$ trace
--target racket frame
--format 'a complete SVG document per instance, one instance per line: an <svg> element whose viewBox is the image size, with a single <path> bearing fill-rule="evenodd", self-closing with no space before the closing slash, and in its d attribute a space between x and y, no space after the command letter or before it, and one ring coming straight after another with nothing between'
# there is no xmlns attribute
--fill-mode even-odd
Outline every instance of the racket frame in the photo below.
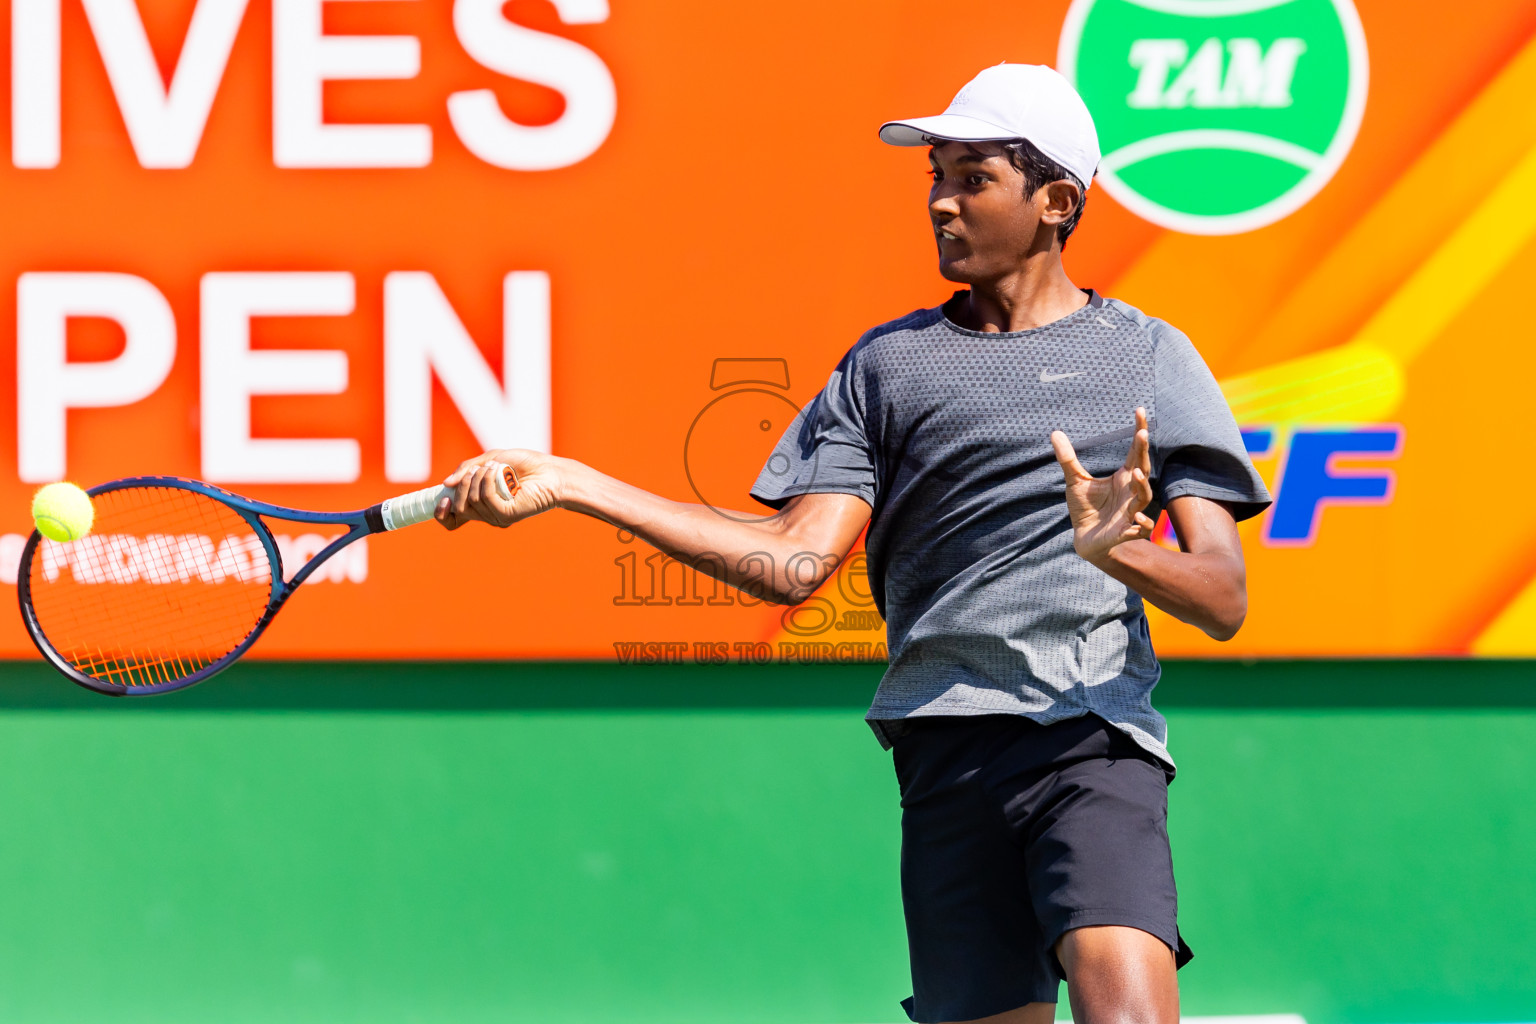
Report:
<svg viewBox="0 0 1536 1024"><path fill-rule="evenodd" d="M159 487L183 490L207 496L229 507L249 523L265 549L273 581L267 608L241 642L223 657L182 678L144 685L128 685L84 674L52 647L38 621L31 600L31 565L43 537L34 529L22 551L17 579L19 605L28 634L46 660L72 681L96 692L112 696L146 696L189 687L222 672L253 645L293 593L331 556L357 539L386 531L381 503L356 511L320 512L295 509L244 497L206 482L171 476L140 476L115 480L86 489L91 497L129 488ZM272 532L261 516L310 525L345 525L351 528L325 546L298 569L291 580L285 580L281 555Z"/></svg>

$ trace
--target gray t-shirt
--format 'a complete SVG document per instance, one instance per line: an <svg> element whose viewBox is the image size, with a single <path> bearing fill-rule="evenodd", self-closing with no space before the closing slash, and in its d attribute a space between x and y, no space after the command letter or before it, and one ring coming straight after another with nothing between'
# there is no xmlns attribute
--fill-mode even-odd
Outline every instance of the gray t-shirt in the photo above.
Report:
<svg viewBox="0 0 1536 1024"><path fill-rule="evenodd" d="M872 506L867 546L871 590L887 623L889 662L868 719L1015 713L1045 724L1095 712L1167 762L1166 725L1149 700L1160 674L1140 596L1075 554L1061 471L1048 439L1052 429L1064 429L1088 472L1101 477L1123 464L1133 433L1133 410L1145 406L1150 422L1154 518L1170 499L1189 494L1228 502L1239 519L1259 514L1271 501L1215 380L1186 336L1122 302L1089 293L1089 304L1057 321L1026 332L986 333L964 329L947 319L942 307L919 311L871 330L858 341L778 443L751 492L773 508L798 494L824 492L856 494Z"/></svg>

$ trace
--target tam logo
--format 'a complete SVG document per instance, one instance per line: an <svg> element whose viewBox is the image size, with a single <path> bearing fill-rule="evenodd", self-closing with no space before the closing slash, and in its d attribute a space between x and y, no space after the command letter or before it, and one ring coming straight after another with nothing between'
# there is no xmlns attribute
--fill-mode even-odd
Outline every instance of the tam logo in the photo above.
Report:
<svg viewBox="0 0 1536 1024"><path fill-rule="evenodd" d="M1368 90L1368 57L1363 27L1351 0L1073 0L1063 23L1056 65L1078 90L1093 115L1103 153L1097 177L1105 191L1138 216L1175 231L1212 235L1246 232L1269 225L1299 209L1329 182L1350 151L1365 107Z"/></svg>
<svg viewBox="0 0 1536 1024"><path fill-rule="evenodd" d="M1257 38L1237 38L1227 41L1224 49L1221 39L1209 38L1189 57L1189 44L1183 39L1137 39L1130 48L1129 63L1139 72L1135 89L1127 97L1128 106L1140 109L1225 108L1283 108L1292 106L1291 86L1300 56L1307 50L1305 40L1293 37L1275 39L1266 50ZM1170 85L1169 75L1176 69L1180 70ZM1224 55L1229 57L1223 73Z"/></svg>

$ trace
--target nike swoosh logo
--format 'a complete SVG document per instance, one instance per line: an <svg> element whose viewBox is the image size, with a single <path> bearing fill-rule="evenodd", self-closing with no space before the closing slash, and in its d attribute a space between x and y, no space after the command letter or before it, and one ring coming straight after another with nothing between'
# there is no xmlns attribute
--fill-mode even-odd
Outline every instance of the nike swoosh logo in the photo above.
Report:
<svg viewBox="0 0 1536 1024"><path fill-rule="evenodd" d="M1087 371L1081 371L1068 373L1052 374L1043 369L1039 373L1039 381L1042 383L1051 383L1077 376L1084 375Z"/></svg>

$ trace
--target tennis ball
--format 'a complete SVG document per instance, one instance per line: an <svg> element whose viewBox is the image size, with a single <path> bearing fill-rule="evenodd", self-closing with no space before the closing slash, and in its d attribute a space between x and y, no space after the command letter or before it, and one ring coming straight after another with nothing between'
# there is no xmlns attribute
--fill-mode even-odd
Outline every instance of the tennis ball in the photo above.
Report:
<svg viewBox="0 0 1536 1024"><path fill-rule="evenodd" d="M90 496L82 489L72 483L60 482L43 486L35 495L32 505L32 513L38 531L44 536L59 542L73 541L88 534L94 521L94 510Z"/></svg>
<svg viewBox="0 0 1536 1024"><path fill-rule="evenodd" d="M1105 191L1138 216L1179 232L1213 235L1247 232L1274 222L1302 207L1332 178L1353 146L1368 91L1368 58L1363 30L1352 0L1074 0L1063 24L1057 67L1074 83L1094 117L1103 154L1097 179Z"/></svg>

